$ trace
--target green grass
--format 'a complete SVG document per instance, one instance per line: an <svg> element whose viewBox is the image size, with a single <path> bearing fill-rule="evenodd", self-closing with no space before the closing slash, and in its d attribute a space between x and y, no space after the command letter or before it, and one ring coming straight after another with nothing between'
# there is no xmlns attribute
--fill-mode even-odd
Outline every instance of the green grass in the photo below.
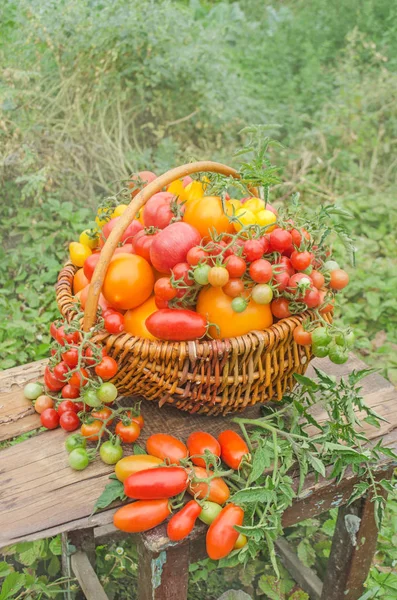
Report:
<svg viewBox="0 0 397 600"><path fill-rule="evenodd" d="M354 218L346 222L357 242L356 266L349 266L351 283L339 302L339 317L356 331L356 353L397 384L397 281L396 232L397 48L395 29L397 6L388 0L351 0L343 5L336 0L288 0L282 3L258 0L214 1L69 0L55 3L41 0L6 0L2 7L0 106L1 189L0 194L0 281L0 369L47 356L49 340L48 325L56 314L53 286L71 240L90 223L97 202L120 187L120 181L137 169L149 167L160 173L171 166L195 158L212 158L234 163L233 152L243 141L237 132L248 123L280 123L274 133L285 147L271 158L284 166L283 183L272 192L287 203L291 193L300 190L304 204L337 203L350 210ZM247 575L224 571L220 580L208 562L191 572L191 598L207 597L203 576L207 572L214 598L227 588L245 586L254 597L270 597L264 556L253 564L255 586L250 588ZM369 585L381 600L393 597L384 580L395 566L396 506L390 506ZM297 544L313 537L314 555L303 542L300 553L321 572L330 544L323 520L298 529ZM128 565L109 580L109 589L128 589L124 575L133 573ZM104 559L113 553L104 548L101 574L107 578L113 559ZM288 598L294 592L288 583L277 597ZM338 246L341 263L346 259Z"/></svg>

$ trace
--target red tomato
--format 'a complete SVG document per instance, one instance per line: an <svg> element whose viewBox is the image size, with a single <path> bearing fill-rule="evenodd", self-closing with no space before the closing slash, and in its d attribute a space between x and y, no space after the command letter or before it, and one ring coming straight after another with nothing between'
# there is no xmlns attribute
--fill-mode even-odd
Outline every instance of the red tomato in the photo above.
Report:
<svg viewBox="0 0 397 600"><path fill-rule="evenodd" d="M222 289L225 294L232 298L235 298L242 295L244 291L244 284L242 280L237 278L233 278L235 279L230 279L228 282Z"/></svg>
<svg viewBox="0 0 397 600"><path fill-rule="evenodd" d="M83 267L84 274L89 282L90 281L91 281L95 268L100 258L100 253L92 253L85 261Z"/></svg>
<svg viewBox="0 0 397 600"><path fill-rule="evenodd" d="M256 239L248 240L244 243L243 249L243 253L246 258L249 262L259 259L263 256L264 252L264 246L261 241Z"/></svg>
<svg viewBox="0 0 397 600"><path fill-rule="evenodd" d="M160 229L163 229L173 222L181 220L182 216L185 211L185 206L172 194L168 192L158 192L151 197L144 206L143 215L143 219L145 227L156 227Z"/></svg>
<svg viewBox="0 0 397 600"><path fill-rule="evenodd" d="M177 289L173 286L169 277L162 277L155 282L154 287L154 292L156 297L167 301L172 299L177 296Z"/></svg>
<svg viewBox="0 0 397 600"><path fill-rule="evenodd" d="M294 268L292 266L291 261L288 257L284 256L281 256L277 263L276 262L278 272L287 272L289 276L292 276L295 272Z"/></svg>
<svg viewBox="0 0 397 600"><path fill-rule="evenodd" d="M135 254L134 248L132 243L126 243L121 246L116 248L114 251L114 255L121 254Z"/></svg>
<svg viewBox="0 0 397 600"><path fill-rule="evenodd" d="M143 230L143 225L137 220L133 220L131 224L127 228L121 237L120 242L123 243L132 243L133 239L139 232ZM107 239L112 231L119 221L121 217L114 217L106 223L102 229L102 234L105 239Z"/></svg>
<svg viewBox="0 0 397 600"><path fill-rule="evenodd" d="M293 336L295 341L298 345L311 345L312 343L312 336L310 332L305 331L302 325L298 325L294 330L293 332Z"/></svg>
<svg viewBox="0 0 397 600"><path fill-rule="evenodd" d="M223 509L211 524L207 532L206 539L206 548L208 556L214 560L219 560L227 556L233 549L239 535L234 526L243 524L244 512L242 508L231 503Z"/></svg>
<svg viewBox="0 0 397 600"><path fill-rule="evenodd" d="M170 462L172 464L179 464L180 460L185 458L188 456L188 452L187 448L183 442L171 435L165 434L154 434L147 439L146 448L148 454Z"/></svg>
<svg viewBox="0 0 397 600"><path fill-rule="evenodd" d="M247 445L243 438L239 434L232 430L225 430L217 437L221 448L221 458L228 466L235 470L239 469L243 457L249 455L249 450Z"/></svg>
<svg viewBox="0 0 397 600"><path fill-rule="evenodd" d="M259 239L259 240L262 244L263 250L263 254L264 254L268 253L270 246L270 238L268 234L267 234Z"/></svg>
<svg viewBox="0 0 397 600"><path fill-rule="evenodd" d="M78 416L74 410L72 411L67 411L61 414L59 421L60 427L66 431L73 431L78 428L80 424L80 420Z"/></svg>
<svg viewBox="0 0 397 600"><path fill-rule="evenodd" d="M330 272L330 288L336 290L340 290L347 286L349 282L349 276L347 272L341 269L337 269Z"/></svg>
<svg viewBox="0 0 397 600"><path fill-rule="evenodd" d="M133 243L133 248L136 254L142 257L150 263L150 249L153 242L159 231L158 229L154 228L149 228L139 232L134 238Z"/></svg>
<svg viewBox="0 0 397 600"><path fill-rule="evenodd" d="M303 298L303 302L309 307L307 308L314 308L320 305L321 301L320 291L315 288L311 288L313 289L308 289Z"/></svg>
<svg viewBox="0 0 397 600"><path fill-rule="evenodd" d="M104 356L102 360L99 364L95 366L95 370L96 374L104 380L110 379L118 372L118 367L117 363L113 358L108 356Z"/></svg>
<svg viewBox="0 0 397 600"><path fill-rule="evenodd" d="M230 495L230 491L226 483L222 478L218 477L211 479L210 483L203 481L197 481L197 479L201 480L209 477L214 473L198 466L193 467L194 479L189 485L188 492L191 495L200 499L205 499L211 502L214 502L218 504L224 504L228 499Z"/></svg>
<svg viewBox="0 0 397 600"><path fill-rule="evenodd" d="M146 320L146 326L149 332L157 338L169 341L183 341L194 340L203 337L207 330L207 321L205 317L196 312L189 310L169 309L161 309L150 315Z"/></svg>
<svg viewBox="0 0 397 600"><path fill-rule="evenodd" d="M282 252L288 249L292 244L292 238L291 233L285 230L280 228L273 230L270 234L270 251Z"/></svg>
<svg viewBox="0 0 397 600"><path fill-rule="evenodd" d="M107 407L103 407L103 408L91 412L91 416L95 419L103 422L107 420L107 425L109 426L113 423L113 419L108 420L111 416L113 411L109 408Z"/></svg>
<svg viewBox="0 0 397 600"><path fill-rule="evenodd" d="M45 368L44 375L44 381L46 388L53 392L57 392L61 390L64 386L64 382L59 381L50 370L48 366Z"/></svg>
<svg viewBox="0 0 397 600"><path fill-rule="evenodd" d="M113 308L118 309L131 309L138 306L147 300L153 291L154 279L153 270L147 261L140 256L128 254L119 254L112 258L106 273L103 288L103 295Z"/></svg>
<svg viewBox="0 0 397 600"><path fill-rule="evenodd" d="M203 250L200 246L195 246L189 250L187 254L186 260L189 265L194 266L198 265L200 263L204 263L207 261L208 257L208 253Z"/></svg>
<svg viewBox="0 0 397 600"><path fill-rule="evenodd" d="M164 498L170 498L177 495L186 490L188 483L188 476L186 470L181 467L158 467L158 468L141 471L135 473L126 478L124 485L124 491L126 496L139 500L154 500Z"/></svg>
<svg viewBox="0 0 397 600"><path fill-rule="evenodd" d="M273 274L272 267L271 263L265 259L258 259L251 263L249 270L250 277L257 283L268 283L271 279Z"/></svg>
<svg viewBox="0 0 397 600"><path fill-rule="evenodd" d="M295 247L299 249L302 239L302 234L303 234L306 239L306 240L310 240L310 235L305 229L301 229L302 233L301 232L294 228L290 231L292 238L292 243Z"/></svg>
<svg viewBox="0 0 397 600"><path fill-rule="evenodd" d="M325 314L333 311L334 307L334 300L329 301L327 305L322 306L324 303L326 295L326 291L320 291L320 312L321 314Z"/></svg>
<svg viewBox="0 0 397 600"><path fill-rule="evenodd" d="M232 254L226 259L225 266L228 271L231 278L239 278L243 276L247 269L247 265L244 259L238 256Z"/></svg>
<svg viewBox="0 0 397 600"><path fill-rule="evenodd" d="M52 322L50 326L50 334L54 340L55 338L56 340L57 328L58 330L57 324L56 322Z"/></svg>
<svg viewBox="0 0 397 600"><path fill-rule="evenodd" d="M170 519L167 528L167 534L170 540L177 542L180 541L189 535L193 529L197 518L201 512L202 508L195 500L191 500L179 511Z"/></svg>
<svg viewBox="0 0 397 600"><path fill-rule="evenodd" d="M130 413L129 415L130 417L133 422L138 424L141 430L144 426L144 419L142 415L134 416L130 416Z"/></svg>
<svg viewBox="0 0 397 600"><path fill-rule="evenodd" d="M139 501L128 504L117 510L113 518L113 522L115 527L125 532L132 533L136 533L149 530L161 524L171 513L170 507L167 499L161 499L150 501Z"/></svg>
<svg viewBox="0 0 397 600"><path fill-rule="evenodd" d="M310 266L313 256L310 252L307 251L299 252L295 250L292 253L290 258L292 266L298 271L302 271L306 269Z"/></svg>
<svg viewBox="0 0 397 600"><path fill-rule="evenodd" d="M110 308L111 308L109 304L104 297L102 293L101 293L99 297L98 305L102 310L102 315ZM84 310L86 305L88 294L90 287L88 284L82 291L80 297L80 303L83 310Z"/></svg>
<svg viewBox="0 0 397 600"><path fill-rule="evenodd" d="M184 263L179 263L175 265L172 269L172 272L176 281L182 279L185 284L191 286L194 282L194 281L189 274L191 267L188 262L182 262Z"/></svg>
<svg viewBox="0 0 397 600"><path fill-rule="evenodd" d="M67 379L66 375L68 374L70 370L68 365L63 361L62 361L56 365L53 369L53 373L57 380L66 383Z"/></svg>
<svg viewBox="0 0 397 600"><path fill-rule="evenodd" d="M65 333L65 329L63 325L61 325L56 331L56 339L61 346L64 346L66 342L67 343L71 345L74 344L78 344L79 340L80 340L80 336L79 332L76 331L71 333Z"/></svg>
<svg viewBox="0 0 397 600"><path fill-rule="evenodd" d="M277 287L278 291L284 291L287 289L289 282L290 277L286 271L278 273L273 276L273 283L278 286Z"/></svg>
<svg viewBox="0 0 397 600"><path fill-rule="evenodd" d="M53 408L47 408L42 412L40 416L41 425L48 429L54 429L58 427L59 423L59 415L55 409Z"/></svg>
<svg viewBox="0 0 397 600"><path fill-rule="evenodd" d="M131 443L135 442L138 438L141 430L139 424L135 422L131 422L129 425L125 424L121 421L119 421L116 426L115 431L116 435L118 435L124 443Z"/></svg>
<svg viewBox="0 0 397 600"><path fill-rule="evenodd" d="M187 441L187 446L191 459L194 464L205 468L206 464L204 459L194 455L203 455L207 450L217 457L220 457L221 451L220 445L216 438L209 433L201 431L191 433Z"/></svg>
<svg viewBox="0 0 397 600"><path fill-rule="evenodd" d="M157 177L153 172L149 171L141 171L137 173L132 175L128 184L128 186L131 190L131 197L135 197L141 189L143 189L149 183L155 180Z"/></svg>
<svg viewBox="0 0 397 600"><path fill-rule="evenodd" d="M78 371L72 374L71 378L69 380L69 384L75 387L79 388L86 385L88 383L89 375L88 371L84 368L83 368Z"/></svg>
<svg viewBox="0 0 397 600"><path fill-rule="evenodd" d="M68 384L64 385L61 392L62 397L67 399L71 399L78 398L80 394L80 392L79 388L72 385Z"/></svg>
<svg viewBox="0 0 397 600"><path fill-rule="evenodd" d="M85 361L87 365L92 366L97 362L98 362L96 358L94 357L94 353L91 347L92 346L90 346L85 349L84 353ZM106 349L104 346L101 351L100 347L99 346L98 349L98 354L102 356L102 358L107 355Z"/></svg>
<svg viewBox="0 0 397 600"><path fill-rule="evenodd" d="M271 309L272 313L276 318L281 319L291 316L291 313L289 309L289 301L286 299L281 297L276 299L271 302Z"/></svg>
<svg viewBox="0 0 397 600"><path fill-rule="evenodd" d="M151 261L156 270L162 273L169 273L174 266L179 263L185 262L188 251L193 247L199 245L201 238L199 232L193 226L183 222L177 222L170 225L158 234L151 245L150 254Z"/></svg>
<svg viewBox="0 0 397 600"><path fill-rule="evenodd" d="M310 274L310 277L312 281L314 286L318 289L322 289L325 283L325 279L323 274L317 270L313 270Z"/></svg>
<svg viewBox="0 0 397 600"><path fill-rule="evenodd" d="M306 274L302 273L296 273L290 277L288 285L288 291L290 291L296 293L297 287L298 289L298 283L300 288L308 288L312 283L310 276Z"/></svg>
<svg viewBox="0 0 397 600"><path fill-rule="evenodd" d="M155 304L158 310L159 309L164 309L169 308L168 300L165 299L157 296L155 296ZM156 339L150 332L149 334L151 339ZM147 324L144 325L147 331L148 331L146 325ZM145 318L145 322L146 324L146 320Z"/></svg>
<svg viewBox="0 0 397 600"><path fill-rule="evenodd" d="M114 311L108 311L104 317L104 324L106 331L112 334L118 334L124 331L124 317L121 313Z"/></svg>
<svg viewBox="0 0 397 600"><path fill-rule="evenodd" d="M70 400L64 400L58 405L57 409L59 416L60 416L66 412L72 411L73 412L77 412L76 404Z"/></svg>
<svg viewBox="0 0 397 600"><path fill-rule="evenodd" d="M62 352L61 358L62 356L62 361L69 367L73 369L77 366L78 362L79 355L78 354L78 348L76 347L71 347L70 349L63 353Z"/></svg>

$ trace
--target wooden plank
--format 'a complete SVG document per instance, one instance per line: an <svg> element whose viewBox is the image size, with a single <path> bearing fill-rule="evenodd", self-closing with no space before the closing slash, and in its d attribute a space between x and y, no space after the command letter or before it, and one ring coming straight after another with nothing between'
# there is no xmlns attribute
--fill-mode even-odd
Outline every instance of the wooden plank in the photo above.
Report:
<svg viewBox="0 0 397 600"><path fill-rule="evenodd" d="M71 556L71 563L72 569L82 589L87 600L109 600L88 558L87 554L83 551L78 551Z"/></svg>
<svg viewBox="0 0 397 600"><path fill-rule="evenodd" d="M301 562L289 543L284 538L280 538L275 541L275 546L280 557L282 563L292 577L299 585L310 597L311 600L320 600L322 589L322 582L313 570L307 567Z"/></svg>

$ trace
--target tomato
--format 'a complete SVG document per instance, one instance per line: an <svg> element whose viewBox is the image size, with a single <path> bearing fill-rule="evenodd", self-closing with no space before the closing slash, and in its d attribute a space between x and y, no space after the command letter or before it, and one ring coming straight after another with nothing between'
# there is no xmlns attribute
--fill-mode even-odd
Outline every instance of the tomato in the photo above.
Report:
<svg viewBox="0 0 397 600"><path fill-rule="evenodd" d="M162 277L156 281L154 285L154 292L156 297L166 300L170 300L176 297L177 293L177 289L173 286L169 277Z"/></svg>
<svg viewBox="0 0 397 600"><path fill-rule="evenodd" d="M338 270L340 269L339 265L336 261L332 260L329 260L324 263L324 269L329 272L333 271Z"/></svg>
<svg viewBox="0 0 397 600"><path fill-rule="evenodd" d="M245 298L241 297L237 297L232 300L231 306L234 312L241 313L245 311L248 305L248 301Z"/></svg>
<svg viewBox="0 0 397 600"><path fill-rule="evenodd" d="M170 341L183 341L194 340L203 337L207 331L207 321L203 316L194 311L189 310L169 309L161 309L149 316L146 320L146 326L150 333L159 339Z"/></svg>
<svg viewBox="0 0 397 600"><path fill-rule="evenodd" d="M76 294L84 288L89 282L84 272L83 268L80 268L75 274L73 280L73 294Z"/></svg>
<svg viewBox="0 0 397 600"><path fill-rule="evenodd" d="M298 345L311 345L312 343L312 336L310 332L305 331L302 325L298 325L294 330L293 332L293 336L295 341Z"/></svg>
<svg viewBox="0 0 397 600"><path fill-rule="evenodd" d="M199 265L197 264L205 262L208 258L208 253L203 250L200 246L195 246L189 250L186 257L186 260L189 265L194 266Z"/></svg>
<svg viewBox="0 0 397 600"><path fill-rule="evenodd" d="M333 311L334 309L334 299L329 299L328 301L327 294L325 291L320 291L320 298L321 302L320 307L319 309L321 314L325 314ZM326 305L325 302L329 302Z"/></svg>
<svg viewBox="0 0 397 600"><path fill-rule="evenodd" d="M80 298L80 303L83 310L84 310L86 305L88 294L90 287L91 286L87 286L81 291ZM105 299L102 293L101 293L99 297L98 305L102 310L102 314L104 314L104 312L110 308L109 304Z"/></svg>
<svg viewBox="0 0 397 600"><path fill-rule="evenodd" d="M181 219L185 211L185 207L172 193L166 192L158 192L151 197L146 203L143 210L143 219L145 227L155 227L161 229L163 229L171 223Z"/></svg>
<svg viewBox="0 0 397 600"><path fill-rule="evenodd" d="M337 269L330 272L330 288L336 290L340 290L347 286L349 282L349 276L346 271L341 269Z"/></svg>
<svg viewBox="0 0 397 600"><path fill-rule="evenodd" d="M214 473L196 465L193 470L195 480L191 481L187 490L189 494L200 499L205 499L211 502L214 502L218 504L224 504L228 499L230 495L230 491L227 485L223 479L219 477L212 478L209 483L204 481L196 481L211 477Z"/></svg>
<svg viewBox="0 0 397 600"><path fill-rule="evenodd" d="M288 285L288 291L296 293L298 287L302 292L311 288L312 282L309 276L302 273L296 273L290 277Z"/></svg>
<svg viewBox="0 0 397 600"><path fill-rule="evenodd" d="M100 253L92 253L85 261L83 267L83 271L85 276L89 283L90 280L91 281L95 268L101 256Z"/></svg>
<svg viewBox="0 0 397 600"><path fill-rule="evenodd" d="M67 385L64 385L61 391L61 394L63 398L70 399L74 399L79 397L80 393L80 391L78 387L69 384L65 384Z"/></svg>
<svg viewBox="0 0 397 600"><path fill-rule="evenodd" d="M282 252L287 249L292 245L292 237L290 232L284 229L278 228L270 233L270 247L271 251Z"/></svg>
<svg viewBox="0 0 397 600"><path fill-rule="evenodd" d="M62 361L70 368L72 369L76 367L78 363L79 355L78 348L74 346L74 347L69 348L66 352L62 353L61 358L62 356Z"/></svg>
<svg viewBox="0 0 397 600"><path fill-rule="evenodd" d="M298 271L302 271L308 268L311 263L313 256L310 252L307 251L299 252L295 250L292 253L290 258L292 266Z"/></svg>
<svg viewBox="0 0 397 600"><path fill-rule="evenodd" d="M103 288L103 294L105 298L111 306L117 309L131 309L138 306L148 299L153 290L154 282L154 275L151 267L147 261L138 255L121 254L113 257L109 265L105 278Z"/></svg>
<svg viewBox="0 0 397 600"><path fill-rule="evenodd" d="M86 385L88 383L89 375L88 371L84 368L81 368L80 370L73 373L69 380L69 384L71 385L79 388Z"/></svg>
<svg viewBox="0 0 397 600"><path fill-rule="evenodd" d="M162 273L169 273L172 268L179 263L185 262L189 250L200 243L201 238L199 233L196 228L189 224L184 222L171 223L166 229L160 231L151 245L150 254L151 261L156 270Z"/></svg>
<svg viewBox="0 0 397 600"><path fill-rule="evenodd" d="M101 432L103 425L102 421L98 420L95 420L88 423L83 423L81 427L81 435L86 438L87 438L91 441L98 441L100 436L101 438L103 434L103 431Z"/></svg>
<svg viewBox="0 0 397 600"><path fill-rule="evenodd" d="M215 266L210 269L208 276L208 280L209 284L215 287L222 287L226 285L229 280L229 273L227 269L223 267L219 266Z"/></svg>
<svg viewBox="0 0 397 600"><path fill-rule="evenodd" d="M137 472L155 468L163 463L162 459L149 455L131 455L123 458L116 464L115 471L116 476L119 481L123 482L131 475Z"/></svg>
<svg viewBox="0 0 397 600"><path fill-rule="evenodd" d="M46 366L44 373L44 381L46 388L53 392L57 392L61 390L64 386L64 382L59 381L50 370L48 366Z"/></svg>
<svg viewBox="0 0 397 600"><path fill-rule="evenodd" d="M127 186L131 189L131 197L135 197L141 189L143 189L149 183L155 180L157 177L153 172L144 170L130 176L130 181Z"/></svg>
<svg viewBox="0 0 397 600"><path fill-rule="evenodd" d="M221 198L216 196L205 196L188 202L185 213L183 218L184 222L188 223L195 227L199 232L202 238L209 236L211 231L215 229L216 233L228 232L229 233L233 232L233 226L228 216L225 212L222 203ZM231 216L232 208L225 206Z"/></svg>
<svg viewBox="0 0 397 600"><path fill-rule="evenodd" d="M225 266L231 278L239 278L243 276L246 271L247 267L246 263L244 259L238 256L232 254L226 259Z"/></svg>
<svg viewBox="0 0 397 600"><path fill-rule="evenodd" d="M99 364L95 366L95 373L100 377L105 380L111 379L117 373L118 369L118 364L113 358L108 356L104 356Z"/></svg>
<svg viewBox="0 0 397 600"><path fill-rule="evenodd" d="M332 338L328 331L325 327L318 327L312 331L312 343L315 345L322 346L326 346L330 343Z"/></svg>
<svg viewBox="0 0 397 600"><path fill-rule="evenodd" d="M276 263L277 271L280 272L286 272L290 276L294 275L295 271L289 258L285 256L281 256L277 261Z"/></svg>
<svg viewBox="0 0 397 600"><path fill-rule="evenodd" d="M60 416L59 423L62 429L66 431L73 431L78 428L80 424L80 420L78 416L74 410L63 412Z"/></svg>
<svg viewBox="0 0 397 600"><path fill-rule="evenodd" d="M150 249L153 242L158 233L159 230L155 228L149 228L139 232L134 238L133 243L133 248L136 254L142 257L150 263Z"/></svg>
<svg viewBox="0 0 397 600"><path fill-rule="evenodd" d="M96 231L94 230L86 229L80 234L79 238L79 242L84 245L89 247L92 251L93 250L97 247L98 243L98 235Z"/></svg>
<svg viewBox="0 0 397 600"><path fill-rule="evenodd" d="M106 422L107 426L109 426L113 423L114 419L109 419L112 415L112 410L107 407L103 407L98 410L95 410L91 412L91 417L96 420L99 420L103 422Z"/></svg>
<svg viewBox="0 0 397 600"><path fill-rule="evenodd" d="M289 309L289 302L287 299L280 297L281 298L274 299L271 303L270 307L272 313L276 318L281 319L291 316L291 313Z"/></svg>
<svg viewBox="0 0 397 600"><path fill-rule="evenodd" d="M62 361L56 365L53 369L53 373L57 380L61 381L65 383L66 383L67 379L67 377L66 377L70 370L67 364L63 361Z"/></svg>
<svg viewBox="0 0 397 600"><path fill-rule="evenodd" d="M274 209L266 208L256 213L255 218L256 223L262 227L266 227L266 231L269 232L273 231L277 220L277 214ZM270 207L269 203L266 207Z"/></svg>
<svg viewBox="0 0 397 600"><path fill-rule="evenodd" d="M129 412L129 415L132 421L138 424L141 430L143 429L144 425L144 419L142 415L140 414L137 416L131 416Z"/></svg>
<svg viewBox="0 0 397 600"><path fill-rule="evenodd" d="M324 287L325 281L324 275L320 272L316 270L314 270L310 273L310 277L315 287L320 290Z"/></svg>
<svg viewBox="0 0 397 600"><path fill-rule="evenodd" d="M117 217L122 215L128 207L129 206L125 204L121 204L117 206L116 207L112 214L112 218Z"/></svg>
<svg viewBox="0 0 397 600"><path fill-rule="evenodd" d="M69 247L70 259L73 264L78 267L83 267L85 260L92 254L92 250L89 247L78 242L70 242Z"/></svg>
<svg viewBox="0 0 397 600"><path fill-rule="evenodd" d="M201 264L195 268L194 271L194 280L200 285L207 285L209 282L209 275L211 271L211 267L209 265L205 264Z"/></svg>
<svg viewBox="0 0 397 600"><path fill-rule="evenodd" d="M57 408L57 409L59 416L60 416L66 412L72 411L73 412L77 412L76 405L75 403L70 400L64 400L62 401L61 401Z"/></svg>
<svg viewBox="0 0 397 600"><path fill-rule="evenodd" d="M124 491L126 496L139 500L152 500L164 498L170 498L179 494L185 491L188 485L188 476L186 470L181 467L160 467L137 472L129 476L124 482Z"/></svg>
<svg viewBox="0 0 397 600"><path fill-rule="evenodd" d="M329 346L315 345L314 343L312 346L312 351L314 356L320 358L326 357L328 355L329 351Z"/></svg>
<svg viewBox="0 0 397 600"><path fill-rule="evenodd" d="M137 533L149 530L161 524L171 513L170 507L167 499L162 499L158 500L133 502L122 507L114 513L113 522L115 527L127 533Z"/></svg>
<svg viewBox="0 0 397 600"><path fill-rule="evenodd" d="M41 425L48 429L54 429L58 427L60 418L58 412L53 408L47 408L42 412L40 416Z"/></svg>
<svg viewBox="0 0 397 600"><path fill-rule="evenodd" d="M182 280L187 285L191 285L195 282L191 277L191 266L186 262L182 262L184 263L179 263L172 268L172 271L175 281Z"/></svg>
<svg viewBox="0 0 397 600"><path fill-rule="evenodd" d="M247 240L244 244L243 249L243 253L246 258L249 262L254 261L260 259L263 255L264 251L263 249L263 245L261 241L257 239L253 239L251 240Z"/></svg>
<svg viewBox="0 0 397 600"><path fill-rule="evenodd" d="M115 385L109 382L105 382L97 389L96 394L101 403L109 404L113 402L117 398L118 394L117 389Z"/></svg>
<svg viewBox="0 0 397 600"><path fill-rule="evenodd" d="M62 324L56 331L56 340L62 347L66 343L71 345L74 344L78 344L80 340L80 335L78 331L74 331L67 333L65 332L65 328Z"/></svg>
<svg viewBox="0 0 397 600"><path fill-rule="evenodd" d="M244 456L249 456L249 448L244 440L239 434L232 430L225 430L220 433L218 440L221 450L221 458L230 468L237 470L240 466Z"/></svg>
<svg viewBox="0 0 397 600"><path fill-rule="evenodd" d="M28 383L24 388L24 394L25 398L32 400L34 400L38 398L43 392L43 387L40 383L36 382L37 383Z"/></svg>
<svg viewBox="0 0 397 600"><path fill-rule="evenodd" d="M134 239L137 234L143 230L143 225L139 221L135 219L128 226L122 235L120 239L120 243L133 243ZM112 231L118 223L121 217L115 217L108 221L104 226L102 230L103 239L107 239Z"/></svg>
<svg viewBox="0 0 397 600"><path fill-rule="evenodd" d="M269 285L265 284L257 284L252 290L252 298L257 304L264 305L270 304L273 298L273 290Z"/></svg>
<svg viewBox="0 0 397 600"><path fill-rule="evenodd" d="M113 334L118 334L124 331L124 316L120 313L115 311L111 312L110 311L105 314L104 319L104 326L107 332Z"/></svg>
<svg viewBox="0 0 397 600"><path fill-rule="evenodd" d="M343 346L347 348L352 348L354 344L355 338L354 333L351 331L347 331L349 332L343 333L344 332L338 333L335 337L335 341L337 345Z"/></svg>
<svg viewBox="0 0 397 600"><path fill-rule="evenodd" d="M298 250L300 246L302 241L302 235L307 239L305 240L310 240L310 235L304 228L300 231L294 228L290 231L292 238L292 243Z"/></svg>
<svg viewBox="0 0 397 600"><path fill-rule="evenodd" d="M277 287L278 292L284 291L287 289L289 282L290 277L286 271L274 274L272 284Z"/></svg>
<svg viewBox="0 0 397 600"><path fill-rule="evenodd" d="M204 459L194 455L203 455L207 450L215 456L220 458L221 450L220 445L216 438L209 433L201 431L191 433L187 440L187 447L192 461L196 466L206 467L206 463Z"/></svg>
<svg viewBox="0 0 397 600"><path fill-rule="evenodd" d="M85 361L87 365L92 366L101 362L102 358L107 355L106 348L98 346L88 346L84 351Z"/></svg>
<svg viewBox="0 0 397 600"><path fill-rule="evenodd" d="M320 293L317 289L318 288L313 288L308 290L307 290L303 298L303 302L307 305L308 308L314 308L319 306L321 302L321 298Z"/></svg>
<svg viewBox="0 0 397 600"><path fill-rule="evenodd" d="M124 321L125 331L135 336L152 340L156 339L147 329L145 323L147 318L152 314L157 311L157 308L154 295L152 296L138 307L127 311L124 316Z"/></svg>
<svg viewBox="0 0 397 600"><path fill-rule="evenodd" d="M244 547L248 542L247 537L243 534L240 533L233 548L236 549L240 549Z"/></svg>
<svg viewBox="0 0 397 600"><path fill-rule="evenodd" d="M39 414L43 413L47 408L53 408L54 404L53 399L46 395L39 395L41 396L37 397L34 403L34 407L35 411Z"/></svg>
<svg viewBox="0 0 397 600"><path fill-rule="evenodd" d="M336 344L331 344L329 348L329 352L328 354L329 358L333 363L338 364L344 364L348 359L348 351L340 346Z"/></svg>
<svg viewBox="0 0 397 600"><path fill-rule="evenodd" d="M268 283L271 279L273 274L272 267L271 263L264 259L258 259L251 263L249 269L249 273L254 282L259 283Z"/></svg>
<svg viewBox="0 0 397 600"><path fill-rule="evenodd" d="M199 519L206 524L209 525L213 522L223 508L218 504L214 502L206 501L202 503L202 510L199 516Z"/></svg>
<svg viewBox="0 0 397 600"><path fill-rule="evenodd" d="M118 435L124 443L131 443L135 442L138 438L140 434L140 429L139 425L135 422L131 422L130 424L125 424L121 421L119 421L116 426L115 431L116 435Z"/></svg>
<svg viewBox="0 0 397 600"><path fill-rule="evenodd" d="M180 460L185 458L188 456L188 452L187 448L183 442L171 435L167 434L154 434L148 438L146 445L146 449L149 455L152 455L161 459L164 461L166 460L173 464L179 464Z"/></svg>
<svg viewBox="0 0 397 600"><path fill-rule="evenodd" d="M199 294L196 308L197 312L202 315L211 323L216 324L219 328L219 333L215 327L209 327L209 334L216 339L232 337L243 335L253 330L262 330L271 326L273 321L269 306L258 304L251 299L245 309L242 313L237 313L233 310L232 303L239 298L232 298L224 293L222 288L209 287L201 290Z"/></svg>
<svg viewBox="0 0 397 600"><path fill-rule="evenodd" d="M113 443L112 441L108 440L101 445L100 450L100 456L103 462L110 465L116 464L123 456L123 450L119 443Z"/></svg>
<svg viewBox="0 0 397 600"><path fill-rule="evenodd" d="M232 298L235 298L242 295L244 291L244 284L242 280L237 278L233 278L235 279L230 279L226 285L222 288L224 293L228 296Z"/></svg>
<svg viewBox="0 0 397 600"><path fill-rule="evenodd" d="M67 437L65 443L65 447L68 453L77 448L85 448L87 443L87 440L79 434L74 434Z"/></svg>
<svg viewBox="0 0 397 600"><path fill-rule="evenodd" d="M201 512L201 507L195 500L191 500L179 511L171 518L167 526L167 534L170 540L175 542L180 541L189 535L193 529L197 518Z"/></svg>
<svg viewBox="0 0 397 600"><path fill-rule="evenodd" d="M206 548L208 556L214 560L219 560L227 556L233 549L239 535L234 526L243 524L244 512L242 508L231 503L225 506L210 526L207 532L206 539Z"/></svg>
<svg viewBox="0 0 397 600"><path fill-rule="evenodd" d="M84 470L88 466L89 462L89 457L87 452L84 447L79 447L72 450L69 455L68 459L69 465L72 469L77 470Z"/></svg>

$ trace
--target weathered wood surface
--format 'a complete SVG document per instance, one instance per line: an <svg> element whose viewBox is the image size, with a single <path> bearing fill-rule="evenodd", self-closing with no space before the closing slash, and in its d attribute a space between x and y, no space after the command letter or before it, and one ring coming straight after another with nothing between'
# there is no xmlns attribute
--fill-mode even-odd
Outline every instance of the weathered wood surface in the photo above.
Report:
<svg viewBox="0 0 397 600"><path fill-rule="evenodd" d="M74 472L68 466L63 443L67 434L58 428L1 451L0 482L0 547L17 541L42 538L64 531L108 525L112 520L114 509L90 516L95 500L103 490L113 469L105 465L98 459L83 472ZM19 433L40 427L39 417L29 412L29 402L23 399L22 387L28 381L35 380L43 367L43 361L19 368L11 369L0 374L0 439L7 439ZM225 427L234 427L230 422L234 415L223 417L190 416L171 407L160 408L148 402L142 402L142 411L146 424L139 442L143 444L152 432L168 432L184 439L194 430L202 429L216 434ZM384 435L386 444L396 447L397 409L397 394L392 385L377 374L372 374L362 381L366 402L390 421L377 430L369 425L364 426L371 440ZM329 482L312 482L308 479L304 497L297 501L285 516L285 525L292 519L300 520L310 514L318 514L328 506L339 506L337 494L342 494ZM321 369L336 376L345 375L355 369L364 368L364 364L353 356L346 365L336 366L323 359L316 363ZM254 417L259 414L259 407L252 407L245 412L243 416ZM313 509L313 499L321 492L320 505ZM343 499L348 492L349 485L343 493ZM320 412L316 418L326 418Z"/></svg>
<svg viewBox="0 0 397 600"><path fill-rule="evenodd" d="M71 556L71 565L74 573L82 589L87 600L109 600L96 574L94 569L89 560L87 554L83 551L78 551Z"/></svg>
<svg viewBox="0 0 397 600"><path fill-rule="evenodd" d="M289 573L300 586L305 591L309 594L311 600L320 600L323 584L314 571L301 563L294 550L284 538L280 538L275 542L275 546L280 557L281 561Z"/></svg>

